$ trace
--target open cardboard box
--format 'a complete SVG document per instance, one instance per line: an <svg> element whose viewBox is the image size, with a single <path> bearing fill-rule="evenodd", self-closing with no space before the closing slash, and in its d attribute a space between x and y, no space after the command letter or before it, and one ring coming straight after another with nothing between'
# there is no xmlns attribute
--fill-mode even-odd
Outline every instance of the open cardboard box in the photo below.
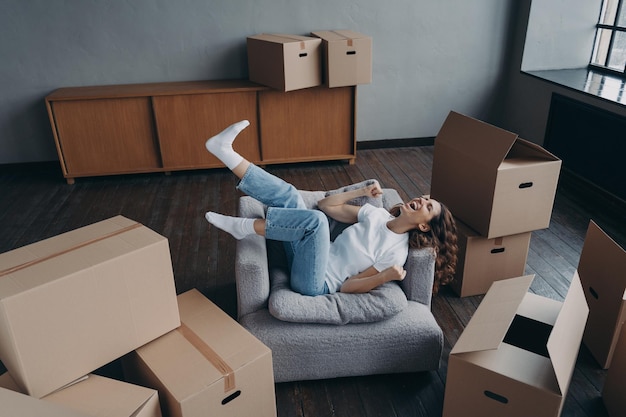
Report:
<svg viewBox="0 0 626 417"><path fill-rule="evenodd" d="M444 417L462 416L553 417L559 416L567 393L575 365L588 313L583 291L577 274L575 273L565 300L561 302L527 292L535 275L530 275L494 282L453 348L449 357L443 412Z"/></svg>
<svg viewBox="0 0 626 417"><path fill-rule="evenodd" d="M121 215L4 253L0 254L0 358L20 388L21 392L40 398L97 369L180 325L169 247L167 239L146 227Z"/></svg>
<svg viewBox="0 0 626 417"><path fill-rule="evenodd" d="M249 79L254 82L282 91L289 91L322 85L321 38L287 34L263 34L247 36L247 47Z"/></svg>
<svg viewBox="0 0 626 417"><path fill-rule="evenodd" d="M450 284L451 288L461 297L485 294L494 281L516 277L524 274L531 236L531 232L489 239L482 236L461 221L456 219L459 252L455 278Z"/></svg>
<svg viewBox="0 0 626 417"><path fill-rule="evenodd" d="M80 415L104 417L162 417L157 391L117 380L93 374L90 374L69 385L42 398L42 407L47 407L53 410L59 408L68 411L74 411ZM7 371L0 376L0 387L20 393L19 388ZM48 414L23 414L25 416L44 416ZM9 414L13 416L18 416L22 414ZM3 410L5 404L1 402ZM68 416L74 415L69 412Z"/></svg>
<svg viewBox="0 0 626 417"><path fill-rule="evenodd" d="M605 369L609 368L621 327L626 320L626 251L612 239L594 222L590 221L579 261L578 270L590 310L589 317L583 338L583 342L601 366Z"/></svg>
<svg viewBox="0 0 626 417"><path fill-rule="evenodd" d="M324 70L324 82L329 88L362 84L367 84L372 82L372 38L363 34L349 30L336 30L332 31L320 31L312 32L313 36L318 37L322 39L322 66Z"/></svg>
<svg viewBox="0 0 626 417"><path fill-rule="evenodd" d="M430 195L448 206L454 215L485 237L490 238L505 236L547 228L550 220L562 161L540 146L520 138L515 134L453 111L448 115L435 140Z"/></svg>
<svg viewBox="0 0 626 417"><path fill-rule="evenodd" d="M159 390L164 416L187 417L223 416L236 417L243 416L276 417L276 410L271 350L262 343L198 291L193 289L178 296L181 323L181 327L145 345L123 358L124 371L130 381Z"/></svg>
<svg viewBox="0 0 626 417"><path fill-rule="evenodd" d="M603 401L611 417L623 417L626 412L626 326L623 324L618 341L617 339L615 354L612 359L611 364L607 372L605 381L602 392Z"/></svg>

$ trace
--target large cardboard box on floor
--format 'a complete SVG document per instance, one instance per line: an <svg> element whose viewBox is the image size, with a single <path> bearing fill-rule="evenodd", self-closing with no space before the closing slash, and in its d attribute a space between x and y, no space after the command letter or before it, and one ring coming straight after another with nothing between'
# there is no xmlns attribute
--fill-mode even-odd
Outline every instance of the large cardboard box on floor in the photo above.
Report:
<svg viewBox="0 0 626 417"><path fill-rule="evenodd" d="M0 387L0 416L5 417L94 417L87 414L82 413L54 404L8 389Z"/></svg>
<svg viewBox="0 0 626 417"><path fill-rule="evenodd" d="M125 373L129 380L158 390L163 406L163 414L167 417L241 416L272 417L276 415L274 384L271 350L262 343L209 300L196 290L190 290L178 296L181 323L181 327L138 349L123 359Z"/></svg>
<svg viewBox="0 0 626 417"><path fill-rule="evenodd" d="M104 417L162 417L158 394L156 390L101 376L90 374L80 381L48 395L42 399L92 416Z"/></svg>
<svg viewBox="0 0 626 417"><path fill-rule="evenodd" d="M431 184L431 196L447 205L455 216L485 237L494 238L547 228L550 221L562 161L540 146L520 138L515 134L453 111L448 115L435 140Z"/></svg>
<svg viewBox="0 0 626 417"><path fill-rule="evenodd" d="M531 232L527 232L518 234L490 239L482 236L461 221L456 219L459 251L455 278L451 283L452 289L461 297L485 294L494 281L516 277L524 274L531 236Z"/></svg>
<svg viewBox="0 0 626 417"><path fill-rule="evenodd" d="M583 342L601 366L605 369L609 368L621 327L626 320L626 251L612 239L594 222L590 221L579 261L578 270L582 282L590 312L584 335Z"/></svg>
<svg viewBox="0 0 626 417"><path fill-rule="evenodd" d="M622 325L620 335L617 341L615 353L607 372L605 382L602 391L603 400L608 412L611 417L623 417L626 413L626 325Z"/></svg>
<svg viewBox="0 0 626 417"><path fill-rule="evenodd" d="M332 31L320 31L312 32L313 36L318 37L322 39L322 65L324 76L324 84L331 88L335 87L350 86L361 84L368 84L372 82L372 38L363 34L349 30L336 30Z"/></svg>
<svg viewBox="0 0 626 417"><path fill-rule="evenodd" d="M93 374L89 374L74 383L42 398L41 400L51 404L50 408L54 409L58 406L68 410L72 410L83 415L103 417L162 417L157 390L130 384L125 382ZM20 392L18 387L7 372L0 376L0 387L14 391Z"/></svg>
<svg viewBox="0 0 626 417"><path fill-rule="evenodd" d="M168 240L139 223L121 216L112 218L7 252L0 255L0 359L23 392L35 397L41 397L89 373L179 326L180 325Z"/></svg>
<svg viewBox="0 0 626 417"><path fill-rule="evenodd" d="M565 300L561 302L527 292L535 275L530 275L494 282L450 353L445 390L443 417L461 416L554 417L559 416L567 394L577 357L588 313L583 291L577 274L575 273Z"/></svg>
<svg viewBox="0 0 626 417"><path fill-rule="evenodd" d="M287 34L259 34L247 37L247 49L249 76L251 81L283 91L289 91L322 85L321 39L313 37Z"/></svg>

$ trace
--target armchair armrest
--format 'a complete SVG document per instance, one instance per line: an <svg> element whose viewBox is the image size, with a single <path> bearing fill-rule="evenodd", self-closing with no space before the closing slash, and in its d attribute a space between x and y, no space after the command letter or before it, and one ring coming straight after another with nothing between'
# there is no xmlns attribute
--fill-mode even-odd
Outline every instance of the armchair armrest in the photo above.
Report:
<svg viewBox="0 0 626 417"><path fill-rule="evenodd" d="M270 283L267 258L266 240L263 236L253 235L237 241L235 265L235 275L239 318L245 315L267 307L270 290ZM256 200L248 196L242 196L239 201L239 216L246 217L264 218L264 206Z"/></svg>
<svg viewBox="0 0 626 417"><path fill-rule="evenodd" d="M407 299L421 303L431 308L432 293L434 278L436 254L434 249L430 248L424 248L422 249L410 249L404 268L407 272L406 278L399 283L406 294Z"/></svg>

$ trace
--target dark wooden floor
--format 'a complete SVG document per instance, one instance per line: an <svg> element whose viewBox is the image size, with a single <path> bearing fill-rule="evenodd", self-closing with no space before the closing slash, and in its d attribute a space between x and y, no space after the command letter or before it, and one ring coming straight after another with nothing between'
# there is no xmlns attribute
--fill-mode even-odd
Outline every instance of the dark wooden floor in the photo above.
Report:
<svg viewBox="0 0 626 417"><path fill-rule="evenodd" d="M66 185L56 164L39 164L25 168L21 167L0 170L0 253L119 214L143 223L169 239L178 294L195 287L233 316L237 313L234 285L234 257L235 243L230 237L207 226L203 213L209 210L235 214L239 194L234 190L235 180L228 170L218 170L77 179L74 185ZM460 298L444 289L433 301L433 311L444 332L445 349L441 367L437 372L415 373L276 384L277 415L286 417L359 416L441 416L448 355L480 301L481 297ZM598 197L581 185L560 181L550 229L533 232L526 272L537 274L531 290L539 294L559 300L563 299L578 261L588 223L591 217L622 245L626 242L624 209ZM355 166L341 162L270 166L268 170L288 180L299 188L312 190L329 189L370 178L377 178L384 187L396 188L403 198L429 193L433 146L359 150ZM562 416L607 416L600 395L605 375L583 346Z"/></svg>

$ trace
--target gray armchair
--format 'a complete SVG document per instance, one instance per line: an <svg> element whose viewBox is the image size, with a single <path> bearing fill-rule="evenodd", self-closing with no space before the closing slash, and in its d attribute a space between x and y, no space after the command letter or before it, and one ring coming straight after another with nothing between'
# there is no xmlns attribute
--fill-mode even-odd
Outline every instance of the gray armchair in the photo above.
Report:
<svg viewBox="0 0 626 417"><path fill-rule="evenodd" d="M430 310L434 275L435 253L430 249L411 249L405 267L407 274L404 281L388 283L378 294L375 289L371 295L339 293L315 297L295 295L286 299L301 299L292 306L294 310L306 308L308 314L320 311L324 319L316 320L315 315L307 314L305 318L292 321L278 319L271 300L273 293L288 280L273 250L268 254L268 243L262 236L250 236L237 242L235 270L238 302L238 322L272 350L275 382L280 382L378 374L438 370L443 347L443 334ZM254 198L243 196L239 203L239 216L264 218L266 208ZM377 303L372 308L394 304L391 312L383 312L383 318L369 315L369 305L354 318L345 318L346 311L367 304L373 300ZM321 191L301 191L308 208L314 208L325 193ZM382 204L387 209L402 200L394 189L384 189ZM338 308L341 316L339 325L325 319L330 309L334 315ZM398 303L398 291L403 301Z"/></svg>

